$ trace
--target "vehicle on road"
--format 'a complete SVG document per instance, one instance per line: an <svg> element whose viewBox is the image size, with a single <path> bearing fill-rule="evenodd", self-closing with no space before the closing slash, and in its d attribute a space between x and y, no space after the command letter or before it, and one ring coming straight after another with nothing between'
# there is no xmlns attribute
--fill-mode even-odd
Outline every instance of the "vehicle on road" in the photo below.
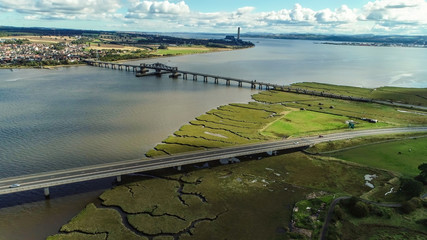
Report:
<svg viewBox="0 0 427 240"><path fill-rule="evenodd" d="M323 138L324 136L323 135L319 135L319 138Z"/></svg>
<svg viewBox="0 0 427 240"><path fill-rule="evenodd" d="M14 188L22 186L21 185L17 183L10 185L9 188Z"/></svg>

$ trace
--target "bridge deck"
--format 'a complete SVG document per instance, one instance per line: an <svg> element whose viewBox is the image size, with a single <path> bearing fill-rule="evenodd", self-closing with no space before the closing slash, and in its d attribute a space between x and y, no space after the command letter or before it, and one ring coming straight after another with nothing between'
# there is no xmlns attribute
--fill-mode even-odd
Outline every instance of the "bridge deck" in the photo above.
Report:
<svg viewBox="0 0 427 240"><path fill-rule="evenodd" d="M427 132L427 127L414 127L410 128L398 128L378 129L351 131L326 135L322 138L314 137L308 137L291 139L247 145L243 145L206 151L193 152L152 159L139 159L96 165L65 170L61 170L0 179L0 195L61 185L123 175L190 164L201 163L220 159L243 156L271 151L300 148L322 142L337 140L347 139L355 137L382 134L409 132ZM16 183L20 183L20 187L11 188L10 186Z"/></svg>

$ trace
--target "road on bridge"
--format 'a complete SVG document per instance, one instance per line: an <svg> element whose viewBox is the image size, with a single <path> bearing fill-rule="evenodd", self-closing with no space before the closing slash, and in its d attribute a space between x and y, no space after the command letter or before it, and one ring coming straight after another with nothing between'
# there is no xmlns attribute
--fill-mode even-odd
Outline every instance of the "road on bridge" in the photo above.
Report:
<svg viewBox="0 0 427 240"><path fill-rule="evenodd" d="M407 128L396 128L361 130L349 130L344 132L325 135L322 137L317 136L296 138L245 145L240 145L231 147L180 154L152 159L145 158L125 161L116 162L62 170L19 176L8 178L0 179L0 195L5 194L49 187L104 178L111 177L115 177L128 174L185 165L205 162L227 158L243 156L271 151L290 149L295 149L312 145L317 143L331 141L347 139L356 137L383 134L389 134L411 132L427 132L427 127L409 127ZM19 184L19 187L9 187L14 184Z"/></svg>

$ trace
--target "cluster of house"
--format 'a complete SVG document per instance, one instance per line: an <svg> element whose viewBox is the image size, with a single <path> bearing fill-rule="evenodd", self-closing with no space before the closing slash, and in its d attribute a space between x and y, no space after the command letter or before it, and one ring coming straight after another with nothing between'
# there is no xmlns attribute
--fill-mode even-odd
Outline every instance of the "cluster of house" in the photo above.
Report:
<svg viewBox="0 0 427 240"><path fill-rule="evenodd" d="M63 61L74 62L79 61L87 57L88 53L84 51L84 45L80 45L65 43L59 48L53 44L28 43L28 44L9 43L4 41L0 41L0 64L4 64L23 63L33 61L45 61L49 60L58 61Z"/></svg>

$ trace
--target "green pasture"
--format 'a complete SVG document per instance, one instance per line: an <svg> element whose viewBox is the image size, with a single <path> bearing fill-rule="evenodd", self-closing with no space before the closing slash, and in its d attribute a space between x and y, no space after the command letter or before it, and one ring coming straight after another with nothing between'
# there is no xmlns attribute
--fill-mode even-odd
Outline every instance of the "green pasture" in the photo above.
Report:
<svg viewBox="0 0 427 240"><path fill-rule="evenodd" d="M416 111L411 110L406 112L400 112L401 109L396 107L378 104L360 102L356 102L338 99L334 99L323 97L300 94L277 91L260 92L252 96L253 99L261 102L272 103L280 103L290 107L309 110L355 118L365 118L376 119L381 123L385 123L393 126L422 125L427 124L426 116L421 114Z"/></svg>
<svg viewBox="0 0 427 240"><path fill-rule="evenodd" d="M352 148L365 145L367 144L371 144L390 141L398 141L406 138L417 137L421 137L426 135L426 133L406 133L402 134L390 134L374 136L360 137L350 139L342 140L327 142L319 143L311 147L306 151L317 154L318 153L324 153L332 151L339 151L337 150Z"/></svg>
<svg viewBox="0 0 427 240"><path fill-rule="evenodd" d="M353 119L356 123L355 128L368 128L383 127L387 125L379 123L374 124L346 117L310 111L294 111L287 114L279 120L275 122L263 131L262 134L269 136L281 137L290 136L297 136L324 133L340 130L342 131L348 129L348 123L345 122Z"/></svg>
<svg viewBox="0 0 427 240"><path fill-rule="evenodd" d="M419 170L416 168L421 164L427 162L427 137L421 137L423 138L407 139L396 141L362 146L346 150L336 152L328 155L341 159L377 168L390 170L391 171L398 172L408 177L413 177L419 174Z"/></svg>
<svg viewBox="0 0 427 240"><path fill-rule="evenodd" d="M355 87L336 85L319 83L309 82L305 82L303 83L298 83L292 84L292 87L296 87L305 89L310 90L322 91L326 93L332 93L340 95L359 97L380 100L398 102L407 104L420 105L427 106L427 88L410 88L392 87L366 88Z"/></svg>

